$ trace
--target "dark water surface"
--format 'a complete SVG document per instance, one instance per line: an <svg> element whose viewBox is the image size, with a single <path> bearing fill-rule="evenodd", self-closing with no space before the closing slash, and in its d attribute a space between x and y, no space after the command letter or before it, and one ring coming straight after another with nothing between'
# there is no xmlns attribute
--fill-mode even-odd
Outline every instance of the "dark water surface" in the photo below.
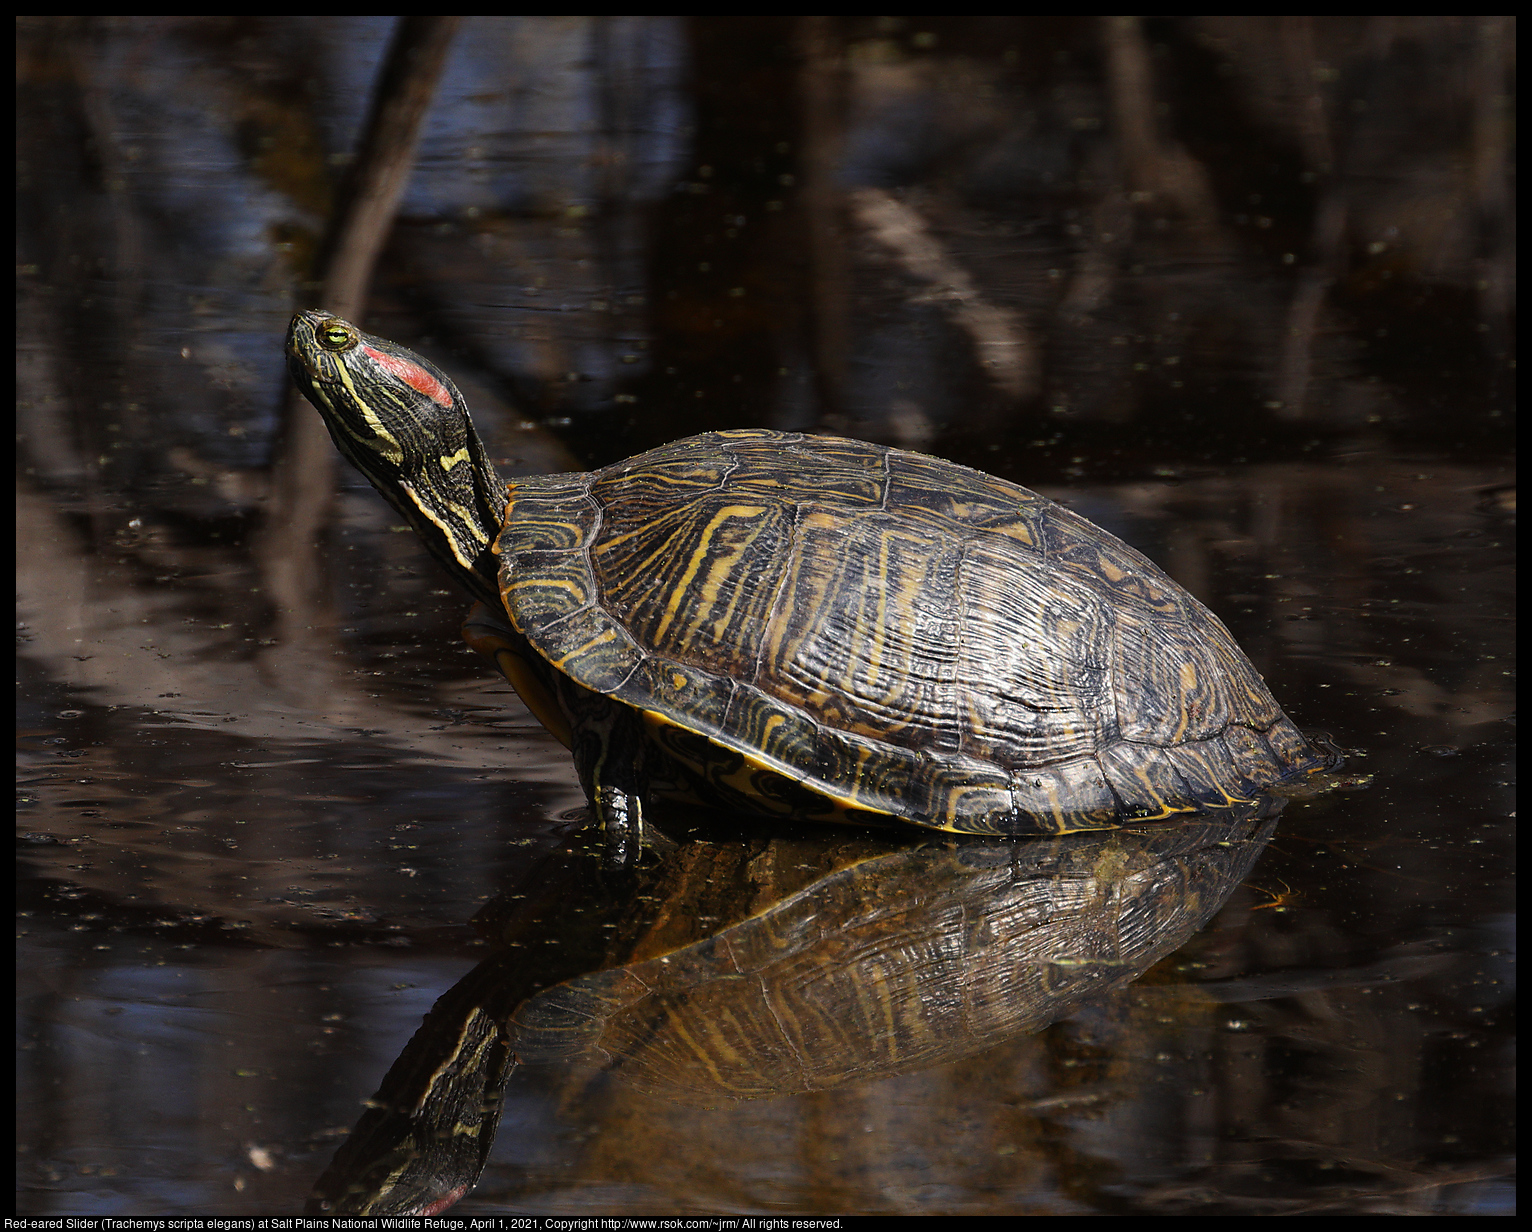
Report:
<svg viewBox="0 0 1532 1232"><path fill-rule="evenodd" d="M531 1064L514 1074L491 1163L463 1214L1506 1214L1511 1212L1513 521L1504 59L1500 19L883 20L474 18L457 39L365 326L429 353L460 382L507 474L584 468L693 430L748 425L860 435L982 466L1067 503L1155 559L1226 621L1293 720L1350 751L1338 789L1288 805L1258 862L1202 930L1136 981L1045 1027L941 1064L776 1099L682 1103L587 1069ZM431 1003L490 949L467 921L492 896L533 893L544 861L578 842L584 804L568 756L456 635L466 602L359 478L344 474L314 563L314 603L284 621L255 550L282 407L281 339L391 27L387 18L23 20L19 548L19 1212L31 1215L292 1215Z"/></svg>

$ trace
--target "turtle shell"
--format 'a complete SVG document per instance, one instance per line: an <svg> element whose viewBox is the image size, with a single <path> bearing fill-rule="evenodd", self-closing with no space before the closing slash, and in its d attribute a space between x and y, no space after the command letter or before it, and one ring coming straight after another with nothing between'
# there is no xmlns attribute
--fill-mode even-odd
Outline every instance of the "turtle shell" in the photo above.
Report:
<svg viewBox="0 0 1532 1232"><path fill-rule="evenodd" d="M690 437L597 471L517 481L497 544L502 598L512 626L573 689L564 692L566 708L618 704L642 712L649 738L705 802L765 814L866 822L896 820L953 831L983 833L1070 832L1243 801L1322 760L1287 718L1221 622L1147 558L1079 515L1023 487L940 459L856 441L765 431L729 431Z"/></svg>

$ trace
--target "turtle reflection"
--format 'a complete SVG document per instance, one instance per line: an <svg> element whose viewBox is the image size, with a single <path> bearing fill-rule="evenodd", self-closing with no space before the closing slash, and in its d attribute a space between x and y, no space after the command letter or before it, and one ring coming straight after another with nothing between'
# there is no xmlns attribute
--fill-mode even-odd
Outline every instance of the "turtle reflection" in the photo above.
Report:
<svg viewBox="0 0 1532 1232"><path fill-rule="evenodd" d="M1277 806L1269 804L1154 826L1022 840L975 836L905 839L836 831L777 835L696 833L625 873L603 868L600 849L565 848L533 879L534 895L488 905L477 922L505 946L441 997L390 1073L310 1198L311 1213L435 1213L452 1204L477 1182L492 1144L506 1082L517 1064L560 1064L575 1072L603 1069L646 1092L689 1104L767 1098L909 1072L957 1060L1067 1016L1087 1001L1127 984L1198 932L1247 875L1270 836Z"/></svg>

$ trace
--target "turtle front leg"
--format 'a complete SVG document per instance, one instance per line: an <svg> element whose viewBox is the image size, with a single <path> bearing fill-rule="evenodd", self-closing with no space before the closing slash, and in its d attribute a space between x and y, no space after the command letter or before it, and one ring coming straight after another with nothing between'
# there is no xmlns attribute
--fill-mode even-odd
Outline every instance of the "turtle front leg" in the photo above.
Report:
<svg viewBox="0 0 1532 1232"><path fill-rule="evenodd" d="M639 860L643 841L643 790L645 783L645 744L640 717L628 708L602 700L603 706L589 708L597 713L582 714L575 730L572 750L577 771L603 837L607 867L630 868Z"/></svg>

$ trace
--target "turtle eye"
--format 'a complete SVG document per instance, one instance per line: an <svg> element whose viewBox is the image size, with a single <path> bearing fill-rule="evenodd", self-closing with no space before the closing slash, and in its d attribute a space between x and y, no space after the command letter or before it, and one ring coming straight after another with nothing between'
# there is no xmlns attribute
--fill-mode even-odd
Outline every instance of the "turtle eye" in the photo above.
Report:
<svg viewBox="0 0 1532 1232"><path fill-rule="evenodd" d="M356 344L356 332L346 323L338 319L329 319L319 324L315 329L316 337L321 346L328 350L339 352L350 348Z"/></svg>

